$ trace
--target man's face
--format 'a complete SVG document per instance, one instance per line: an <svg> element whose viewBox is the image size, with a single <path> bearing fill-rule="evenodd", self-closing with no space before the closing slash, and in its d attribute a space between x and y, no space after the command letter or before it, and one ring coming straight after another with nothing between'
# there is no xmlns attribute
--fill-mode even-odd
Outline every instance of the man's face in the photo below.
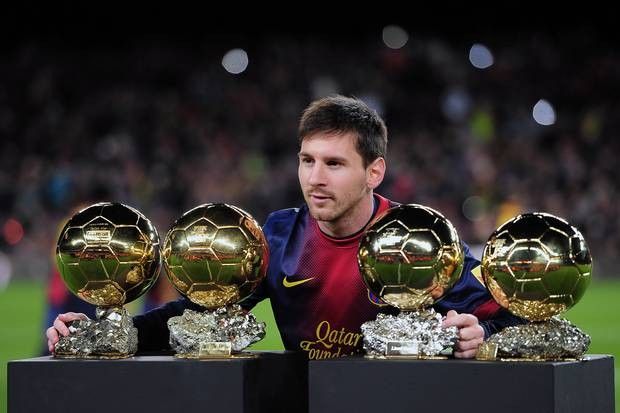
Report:
<svg viewBox="0 0 620 413"><path fill-rule="evenodd" d="M360 208L360 204L370 190L367 184L367 176L362 157L356 149L356 136L352 133L341 133L319 132L303 139L299 156L299 164L298 175L303 194L311 215L319 221L335 222L348 213L353 213Z"/></svg>

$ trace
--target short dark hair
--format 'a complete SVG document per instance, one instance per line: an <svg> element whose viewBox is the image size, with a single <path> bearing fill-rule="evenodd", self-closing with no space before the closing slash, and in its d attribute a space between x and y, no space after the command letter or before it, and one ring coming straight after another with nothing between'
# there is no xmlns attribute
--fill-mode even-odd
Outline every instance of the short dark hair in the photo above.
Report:
<svg viewBox="0 0 620 413"><path fill-rule="evenodd" d="M318 132L353 133L357 136L356 148L362 157L365 167L378 158L386 156L387 138L387 129L384 122L376 111L372 109L358 98L351 98L339 95L334 95L314 101L306 108L302 114L298 130L299 145L307 137Z"/></svg>

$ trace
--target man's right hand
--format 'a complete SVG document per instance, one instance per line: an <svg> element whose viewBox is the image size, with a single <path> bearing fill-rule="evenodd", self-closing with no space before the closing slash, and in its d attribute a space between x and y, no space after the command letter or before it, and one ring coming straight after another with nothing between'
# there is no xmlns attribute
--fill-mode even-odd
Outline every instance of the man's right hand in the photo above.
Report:
<svg viewBox="0 0 620 413"><path fill-rule="evenodd" d="M87 320L88 318L85 314L81 313L67 312L69 313L59 314L54 321L53 326L49 327L46 331L46 335L48 342L48 348L50 353L53 353L55 344L59 341L60 335L65 336L69 335L69 330L67 324L75 320Z"/></svg>

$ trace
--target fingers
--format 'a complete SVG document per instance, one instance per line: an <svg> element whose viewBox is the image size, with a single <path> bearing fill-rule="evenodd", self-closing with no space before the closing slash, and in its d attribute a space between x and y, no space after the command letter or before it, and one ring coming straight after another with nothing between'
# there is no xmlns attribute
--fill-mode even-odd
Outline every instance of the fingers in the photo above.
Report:
<svg viewBox="0 0 620 413"><path fill-rule="evenodd" d="M471 358L475 357L478 348L482 343L484 339L483 337L479 337L474 339L465 341L460 340L456 343L454 351L454 356L457 358Z"/></svg>
<svg viewBox="0 0 620 413"><path fill-rule="evenodd" d="M54 329L63 336L68 336L69 334L69 330L65 323L65 321L61 320L60 315L54 320L53 327Z"/></svg>
<svg viewBox="0 0 620 413"><path fill-rule="evenodd" d="M454 348L454 356L457 358L473 358L476 354L478 348L484 339L484 329L479 325L477 317L471 314L459 314L453 310L449 310L443 323L443 328L454 326L459 329L458 336L458 340Z"/></svg>
<svg viewBox="0 0 620 413"><path fill-rule="evenodd" d="M474 340L480 338L481 340L484 336L484 329L478 324L476 324L460 329L458 335L460 341L465 341Z"/></svg>
<svg viewBox="0 0 620 413"><path fill-rule="evenodd" d="M57 318L66 323L76 320L87 320L88 318L84 313L67 312L69 313L59 314Z"/></svg>
<svg viewBox="0 0 620 413"><path fill-rule="evenodd" d="M49 351L51 354L54 350L54 345L58 342L59 338L57 330L53 327L49 327L46 331L46 336L48 340L47 342Z"/></svg>
<svg viewBox="0 0 620 413"><path fill-rule="evenodd" d="M460 314L453 310L450 310L447 314L445 319L443 322L443 328L454 326L458 327L460 329L479 324L477 317L471 314Z"/></svg>
<svg viewBox="0 0 620 413"><path fill-rule="evenodd" d="M462 351L464 352L455 351L454 354L455 358L465 359L474 358L477 352L477 349L471 349L473 350Z"/></svg>
<svg viewBox="0 0 620 413"><path fill-rule="evenodd" d="M479 345L483 342L483 337L476 337L476 338L469 340L462 340L460 338L457 342L455 346L455 350L458 351L466 351L468 350L477 349Z"/></svg>
<svg viewBox="0 0 620 413"><path fill-rule="evenodd" d="M48 340L48 350L53 353L54 346L58 341L60 337L59 334L63 336L68 336L70 333L69 329L66 325L72 321L79 320L85 320L89 318L85 314L81 313L67 312L69 313L59 314L54 321L53 326L48 328L46 331L46 336Z"/></svg>
<svg viewBox="0 0 620 413"><path fill-rule="evenodd" d="M59 314L54 321L53 326L58 332L64 336L69 335L69 330L67 324L73 321L78 320L86 320L89 318L85 314L81 313L67 312L69 313Z"/></svg>

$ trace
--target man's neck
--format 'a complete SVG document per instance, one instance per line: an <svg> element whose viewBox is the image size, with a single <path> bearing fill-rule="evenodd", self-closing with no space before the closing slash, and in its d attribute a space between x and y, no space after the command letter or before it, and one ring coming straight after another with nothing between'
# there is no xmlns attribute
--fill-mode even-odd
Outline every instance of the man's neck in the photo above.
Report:
<svg viewBox="0 0 620 413"><path fill-rule="evenodd" d="M352 208L344 213L342 217L336 221L318 221L319 229L325 234L334 238L346 238L362 230L368 223L372 217L374 212L374 204L375 200L372 190L362 201Z"/></svg>

